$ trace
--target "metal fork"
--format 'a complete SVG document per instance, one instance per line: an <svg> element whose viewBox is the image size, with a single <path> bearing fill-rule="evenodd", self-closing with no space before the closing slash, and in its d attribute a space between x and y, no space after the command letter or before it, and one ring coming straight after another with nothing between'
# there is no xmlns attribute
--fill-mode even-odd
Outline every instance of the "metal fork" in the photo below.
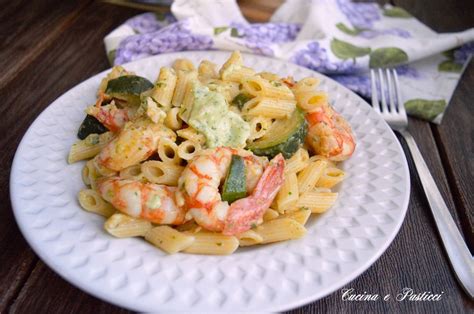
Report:
<svg viewBox="0 0 474 314"><path fill-rule="evenodd" d="M424 160L416 144L414 139L407 129L408 123L407 115L401 98L398 77L395 69L371 69L372 106L383 118L393 130L398 132L405 139L412 156L440 235L448 256L457 278L460 283L470 297L474 299L474 260L454 221ZM386 97L388 92L388 102Z"/></svg>

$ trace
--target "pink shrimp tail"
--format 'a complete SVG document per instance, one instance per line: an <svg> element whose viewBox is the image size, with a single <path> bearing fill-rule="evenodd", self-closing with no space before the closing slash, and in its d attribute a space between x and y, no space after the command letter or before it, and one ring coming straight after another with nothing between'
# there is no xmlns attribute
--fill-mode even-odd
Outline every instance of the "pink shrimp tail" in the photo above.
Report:
<svg viewBox="0 0 474 314"><path fill-rule="evenodd" d="M226 218L223 234L228 235L232 235L244 232L250 229L252 224L260 220L265 212L270 206L282 185L284 180L284 172L285 162L283 157L280 153L271 161L269 166L265 169L254 190L250 196L236 201L230 206L228 214Z"/></svg>

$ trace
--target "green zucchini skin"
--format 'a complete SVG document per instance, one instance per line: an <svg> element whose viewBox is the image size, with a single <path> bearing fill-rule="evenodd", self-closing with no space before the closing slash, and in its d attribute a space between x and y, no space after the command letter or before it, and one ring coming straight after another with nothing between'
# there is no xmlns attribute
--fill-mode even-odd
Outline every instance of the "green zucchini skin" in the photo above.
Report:
<svg viewBox="0 0 474 314"><path fill-rule="evenodd" d="M247 197L246 184L246 171L244 159L240 156L236 155L232 155L232 158L227 176L224 183L222 191L222 200L231 203L239 199Z"/></svg>
<svg viewBox="0 0 474 314"><path fill-rule="evenodd" d="M139 76L131 75L125 75L109 81L106 88L106 94L127 94L140 95L141 93L154 87L153 83L152 83L147 79Z"/></svg>
<svg viewBox="0 0 474 314"><path fill-rule="evenodd" d="M111 97L120 99L128 102L133 105L139 105L140 101L140 94L144 92L153 88L155 86L147 79L139 76L131 75L125 75L109 81L107 85L105 93Z"/></svg>
<svg viewBox="0 0 474 314"><path fill-rule="evenodd" d="M108 130L106 127L93 116L89 115L86 115L85 119L84 119L79 128L77 135L79 139L84 140L88 135L93 134L101 134L107 132Z"/></svg>
<svg viewBox="0 0 474 314"><path fill-rule="evenodd" d="M243 109L244 104L252 98L250 95L244 93L240 93L232 99L232 104L236 106L241 110Z"/></svg>
<svg viewBox="0 0 474 314"><path fill-rule="evenodd" d="M303 111L297 108L289 119L280 123L274 123L265 136L249 145L248 148L256 155L261 156L265 156L272 158L280 153L287 159L291 157L303 144L308 130L308 125Z"/></svg>

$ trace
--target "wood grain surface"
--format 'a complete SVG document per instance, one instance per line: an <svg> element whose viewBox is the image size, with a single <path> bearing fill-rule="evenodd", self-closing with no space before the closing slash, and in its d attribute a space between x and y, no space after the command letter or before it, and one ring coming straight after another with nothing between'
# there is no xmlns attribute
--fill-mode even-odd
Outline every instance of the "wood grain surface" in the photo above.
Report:
<svg viewBox="0 0 474 314"><path fill-rule="evenodd" d="M0 87L2 98L0 106L0 215L0 279L0 312L27 313L76 313L129 312L97 299L72 286L47 267L33 252L23 238L14 220L9 197L9 179L11 164L16 148L27 128L45 107L62 94L85 79L109 67L102 42L104 36L127 19L141 12L96 1L64 1L60 0L24 1L0 1L0 33L2 40L0 44ZM352 313L369 312L466 313L474 311L474 303L465 295L451 271L418 177L409 157L412 189L407 217L394 241L380 259L364 273L346 286L362 293L395 294L405 287L412 287L416 292L429 291L444 294L440 302L342 302L340 290L327 297L290 312L293 313ZM472 250L474 242L473 235L473 140L474 136L472 99L474 99L474 62L470 63L452 100L443 122L439 127L420 120L410 119L410 128L451 212ZM473 1L430 1L430 6L424 1L394 1L437 31L455 31L473 27L474 17ZM282 1L261 0L257 1L243 0L238 2L248 20L258 22L266 21Z"/></svg>

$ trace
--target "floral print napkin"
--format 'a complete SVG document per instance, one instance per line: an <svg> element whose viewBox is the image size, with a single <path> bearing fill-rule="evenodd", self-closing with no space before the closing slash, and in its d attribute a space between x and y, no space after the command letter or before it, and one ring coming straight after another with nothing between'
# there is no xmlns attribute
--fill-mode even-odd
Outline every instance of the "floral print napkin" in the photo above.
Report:
<svg viewBox="0 0 474 314"><path fill-rule="evenodd" d="M120 64L162 53L187 50L207 50L211 49L238 50L283 59L325 74L331 77L364 97L371 97L369 68L396 67L399 74L402 97L409 114L439 124L463 70L474 52L474 28L458 33L437 34L401 8L390 6L381 7L374 3L354 3L349 0L287 0L275 13L269 23L248 23L242 15L235 0L175 0L171 8L172 14L163 15L151 13L142 14L130 19L107 36L104 40L109 58L113 64Z"/></svg>

